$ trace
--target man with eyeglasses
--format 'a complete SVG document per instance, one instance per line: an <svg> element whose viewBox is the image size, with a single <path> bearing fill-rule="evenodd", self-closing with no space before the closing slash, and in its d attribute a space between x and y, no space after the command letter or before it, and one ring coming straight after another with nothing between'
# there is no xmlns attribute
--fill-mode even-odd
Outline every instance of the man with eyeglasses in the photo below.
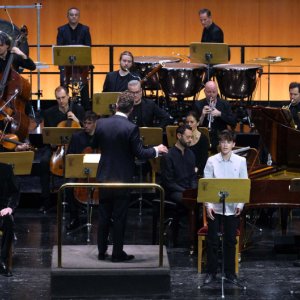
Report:
<svg viewBox="0 0 300 300"><path fill-rule="evenodd" d="M71 7L67 13L68 23L58 28L57 40L57 44L62 46L67 45L80 45L91 46L91 37L89 27L78 22L80 18L80 13L79 9L75 7ZM71 78L79 84L81 103L85 110L89 110L91 107L89 96L87 76L88 77L89 66L82 66L73 68L73 74L70 66L60 66L61 75L60 80L60 84L64 86L70 85ZM71 76L75 74L77 76Z"/></svg>
<svg viewBox="0 0 300 300"><path fill-rule="evenodd" d="M140 78L129 70L133 67L134 59L133 54L129 51L123 51L120 55L119 61L120 63L120 69L116 71L108 72L105 79L103 87L103 92L122 92L127 90L127 88L128 82L134 79L138 79Z"/></svg>
<svg viewBox="0 0 300 300"><path fill-rule="evenodd" d="M164 110L158 107L153 100L144 98L142 96L142 89L141 84L139 80L133 80L128 83L128 90L134 94L134 105L133 110L129 116L129 120L130 120L138 126L141 127L150 127L157 126L163 128L172 123L172 117Z"/></svg>

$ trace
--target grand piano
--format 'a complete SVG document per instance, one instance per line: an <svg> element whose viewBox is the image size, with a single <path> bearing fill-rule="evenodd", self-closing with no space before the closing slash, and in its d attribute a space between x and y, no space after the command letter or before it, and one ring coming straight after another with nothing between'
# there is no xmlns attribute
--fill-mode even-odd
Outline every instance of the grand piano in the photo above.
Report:
<svg viewBox="0 0 300 300"><path fill-rule="evenodd" d="M251 180L251 184L250 203L245 208L266 207L274 206L279 207L292 208L300 206L300 192L289 192L290 179L300 177L300 131L295 129L292 118L289 111L285 109L256 106L252 108L252 121L260 135L262 143L270 154L273 162L271 166L254 165L248 172ZM287 226L286 218L282 218L282 228L284 234Z"/></svg>

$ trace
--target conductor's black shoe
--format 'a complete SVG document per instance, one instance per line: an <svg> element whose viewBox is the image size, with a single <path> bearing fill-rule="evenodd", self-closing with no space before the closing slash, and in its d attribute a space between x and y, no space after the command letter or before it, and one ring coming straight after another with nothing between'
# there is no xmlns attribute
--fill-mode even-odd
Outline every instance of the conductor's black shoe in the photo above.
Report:
<svg viewBox="0 0 300 300"><path fill-rule="evenodd" d="M122 255L118 256L112 256L112 262L123 262L131 260L135 258L134 255L130 255L126 254L127 253L123 251Z"/></svg>
<svg viewBox="0 0 300 300"><path fill-rule="evenodd" d="M11 277L12 276L12 272L10 271L8 267L4 262L0 262L0 274L7 277Z"/></svg>
<svg viewBox="0 0 300 300"><path fill-rule="evenodd" d="M204 284L208 284L212 282L212 281L216 279L216 274L208 273L207 273L205 277L203 282Z"/></svg>
<svg viewBox="0 0 300 300"><path fill-rule="evenodd" d="M108 257L108 255L106 252L105 254L99 253L98 256L98 260L105 260L106 257Z"/></svg>
<svg viewBox="0 0 300 300"><path fill-rule="evenodd" d="M79 227L80 226L80 222L78 218L75 218L71 220L69 224L66 225L66 229L69 231L73 230Z"/></svg>
<svg viewBox="0 0 300 300"><path fill-rule="evenodd" d="M228 281L233 282L231 283L238 284L239 282L238 277L234 274L226 274L225 276L227 280L228 278Z"/></svg>
<svg viewBox="0 0 300 300"><path fill-rule="evenodd" d="M293 265L296 267L300 267L300 260L298 260L294 262Z"/></svg>

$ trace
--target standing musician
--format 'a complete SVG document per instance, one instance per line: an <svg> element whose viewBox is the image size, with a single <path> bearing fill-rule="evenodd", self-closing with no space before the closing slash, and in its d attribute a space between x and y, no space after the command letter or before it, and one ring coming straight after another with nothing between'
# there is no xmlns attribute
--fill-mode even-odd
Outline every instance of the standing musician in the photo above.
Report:
<svg viewBox="0 0 300 300"><path fill-rule="evenodd" d="M95 112L87 111L84 116L83 121L83 125L84 131L75 132L72 136L70 143L67 150L67 154L74 154L89 153L94 145L94 135L96 127L96 123L98 116ZM70 221L65 228L68 230L72 230L76 228L80 225L79 217L79 213L76 200L74 197L74 189L67 189L66 192L67 203L69 204L70 214Z"/></svg>
<svg viewBox="0 0 300 300"><path fill-rule="evenodd" d="M206 98L195 102L194 109L200 116L199 124L204 127L208 127L210 134L211 142L213 151L216 152L218 144L218 136L220 132L226 129L228 125L231 126L236 126L236 119L231 109L230 104L226 100L222 100L218 95L218 91L216 83L213 81L208 81L205 85L204 91Z"/></svg>
<svg viewBox="0 0 300 300"><path fill-rule="evenodd" d="M132 53L128 51L125 51L120 54L119 62L120 60L120 69L116 71L110 72L107 73L104 83L103 88L103 92L122 92L126 90L127 90L128 84L131 80L139 78L137 75L131 73L130 70L133 65L134 61L134 58Z"/></svg>
<svg viewBox="0 0 300 300"><path fill-rule="evenodd" d="M79 8L74 7L69 8L67 13L68 23L58 28L57 41L57 45L80 45L91 46L91 37L89 27L80 23L79 24L80 14ZM89 98L88 83L83 82L83 85L80 92L82 104L85 110L90 110L91 106ZM60 83L62 86L67 84L68 79L64 77L67 76L65 72L69 67L60 67L61 73L61 78ZM79 73L83 72L83 68L79 67L74 67L74 71ZM83 81L87 78L82 78Z"/></svg>
<svg viewBox="0 0 300 300"><path fill-rule="evenodd" d="M165 128L168 125L172 123L172 118L167 112L156 105L154 101L149 99L142 98L142 91L141 82L138 80L131 80L128 84L128 91L132 92L134 96L134 106L132 111L130 115L129 114L129 119L139 127L152 127L157 125L154 123L157 123L159 127Z"/></svg>
<svg viewBox="0 0 300 300"><path fill-rule="evenodd" d="M288 107L292 115L295 125L298 130L300 129L300 119L298 114L300 111L300 83L296 82L291 82L289 86L289 91L290 103Z"/></svg>
<svg viewBox="0 0 300 300"><path fill-rule="evenodd" d="M84 114L84 109L80 106L76 104L71 104L67 87L60 86L55 89L55 96L57 101L57 105L50 108L43 112L44 123L44 127L55 127L59 126L59 123L64 121L69 120L79 123L83 120ZM50 161L52 152L50 145L45 145L41 158L40 165L40 176L41 190L42 206L39 210L45 213L49 210L51 206L50 197ZM69 109L72 105L72 110Z"/></svg>

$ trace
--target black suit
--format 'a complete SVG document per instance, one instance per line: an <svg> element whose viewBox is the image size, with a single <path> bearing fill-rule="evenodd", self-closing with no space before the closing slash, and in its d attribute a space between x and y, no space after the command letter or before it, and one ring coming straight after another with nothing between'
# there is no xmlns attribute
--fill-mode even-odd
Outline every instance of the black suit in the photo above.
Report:
<svg viewBox="0 0 300 300"><path fill-rule="evenodd" d="M98 120L95 134L96 146L100 148L101 152L101 157L98 168L97 175L98 182L109 182L130 183L133 179L135 163L135 157L147 159L155 157L156 153L154 148L144 149L140 139L139 130L137 126L131 122L124 116L117 115L108 118ZM100 191L99 214L98 243L99 254L104 254L107 249L107 241L111 219L113 219L113 251L112 256L117 258L122 256L123 250L125 228L129 201L129 196L128 191L120 190L108 190L103 189Z"/></svg>
<svg viewBox="0 0 300 300"><path fill-rule="evenodd" d="M166 126L171 124L172 120L171 116L164 110L159 107L158 106L153 100L143 98L140 104L133 107L133 111L132 112L129 116L129 120L130 120L140 127L152 127L156 125L155 122L158 122L157 126L164 128Z"/></svg>
<svg viewBox="0 0 300 300"><path fill-rule="evenodd" d="M231 126L235 126L236 124L236 118L231 109L229 102L218 97L216 103L215 108L221 112L221 117L216 117L211 124L211 130L210 134L211 142L213 150L216 150L218 143L218 136L220 132L226 129L227 129L227 125ZM194 109L198 114L201 118L202 112L202 111L205 105L209 105L209 101L205 98L204 99L197 101L196 102L195 100ZM208 117L206 116L201 126L206 127L208 126L209 120L208 122Z"/></svg>
<svg viewBox="0 0 300 300"><path fill-rule="evenodd" d="M0 210L9 207L14 211L18 204L18 192L19 192L15 177L11 166L6 164L0 163L0 192L1 190L0 199ZM8 260L9 251L11 247L13 240L13 235L14 221L12 215L7 215L0 218L0 227L3 232L1 243L1 259L3 263L8 263L7 258Z"/></svg>
<svg viewBox="0 0 300 300"><path fill-rule="evenodd" d="M201 42L204 43L224 43L224 37L222 29L214 23L212 23L208 28L204 28L202 34Z"/></svg>

